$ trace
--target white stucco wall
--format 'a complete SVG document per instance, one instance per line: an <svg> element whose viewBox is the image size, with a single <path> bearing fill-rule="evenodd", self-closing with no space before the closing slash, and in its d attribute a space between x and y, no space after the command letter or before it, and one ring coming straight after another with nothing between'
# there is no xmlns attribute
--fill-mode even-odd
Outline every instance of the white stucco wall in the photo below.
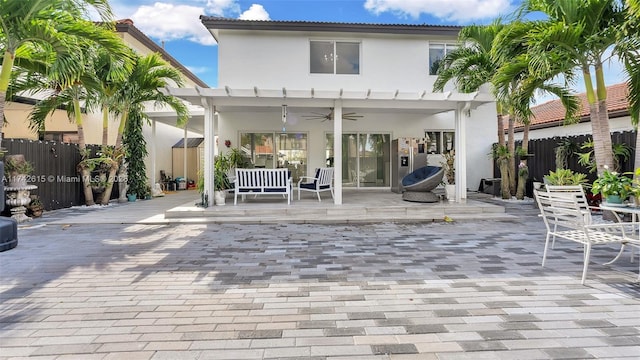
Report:
<svg viewBox="0 0 640 360"><path fill-rule="evenodd" d="M591 122L584 122L582 123L567 125L561 125L542 129L530 130L529 137L531 139L540 139L556 137L560 137L580 135L592 133ZM609 120L610 132L629 131L633 130L630 115ZM521 131L515 133L514 136L516 140L522 140L523 134Z"/></svg>
<svg viewBox="0 0 640 360"><path fill-rule="evenodd" d="M466 123L466 132L467 172L466 177L468 190L473 191L477 190L482 178L493 178L493 161L490 156L492 143L497 142L497 116L494 104L486 104L471 111L471 116ZM439 114L434 116L438 123L444 123L453 122L454 112Z"/></svg>
<svg viewBox="0 0 640 360"><path fill-rule="evenodd" d="M374 34L299 34L280 32L271 32L253 33L249 36L245 33L222 31L219 46L219 87L227 86L246 89L254 87L276 89L283 87L291 89L358 89L416 91L431 90L436 77L428 75L429 40L440 42L444 40L454 43L456 38L442 39L433 38L429 39L422 36L409 36ZM310 74L310 40L338 40L360 42L360 75L331 74Z"/></svg>

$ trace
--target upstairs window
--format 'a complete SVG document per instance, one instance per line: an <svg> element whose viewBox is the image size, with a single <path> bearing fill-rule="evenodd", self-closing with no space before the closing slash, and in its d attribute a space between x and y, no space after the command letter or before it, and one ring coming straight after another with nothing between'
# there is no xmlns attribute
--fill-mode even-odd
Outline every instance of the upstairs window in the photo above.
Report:
<svg viewBox="0 0 640 360"><path fill-rule="evenodd" d="M360 44L356 42L322 41L310 41L310 72L313 74L359 74L360 62Z"/></svg>
<svg viewBox="0 0 640 360"><path fill-rule="evenodd" d="M437 72L441 64L443 58L450 52L456 49L457 45L443 43L439 44L435 43L429 44L429 75L437 75Z"/></svg>

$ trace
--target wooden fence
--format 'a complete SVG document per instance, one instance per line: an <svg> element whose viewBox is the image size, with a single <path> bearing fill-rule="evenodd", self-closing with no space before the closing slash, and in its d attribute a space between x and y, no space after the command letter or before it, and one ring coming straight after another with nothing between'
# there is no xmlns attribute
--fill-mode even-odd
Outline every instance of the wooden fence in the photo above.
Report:
<svg viewBox="0 0 640 360"><path fill-rule="evenodd" d="M81 205L85 204L80 175L77 171L77 165L81 159L77 145L51 141L35 141L19 139L3 139L3 147L7 150L6 155L23 154L26 160L30 161L34 167L34 172L28 178L28 183L39 187L30 193L39 195L45 210L51 210ZM111 200L118 197L118 185L114 184ZM94 152L101 148L97 145L86 146Z"/></svg>
<svg viewBox="0 0 640 360"><path fill-rule="evenodd" d="M529 170L529 182L527 185L527 196L532 196L532 184L534 181L543 182L544 176L549 174L550 171L556 171L556 166L555 149L563 142L569 141L574 144L579 148L585 142L592 139L592 135L577 135L579 136L558 137L530 140L528 146L528 153L534 155L526 160ZM634 164L636 144L636 134L633 130L623 132L615 132L611 134L613 144L627 144L631 149L629 158L621 162L621 172L630 172L634 170ZM589 173L588 169L578 163L578 156L574 154L567 158L567 168L587 175L589 182L593 182L597 178L597 174L593 173ZM496 162L494 162L494 178L500 178L500 172ZM520 161L520 158L516 157L513 162L516 168ZM516 148L521 146L521 141L516 141ZM589 150L577 150L580 152L585 152Z"/></svg>
<svg viewBox="0 0 640 360"><path fill-rule="evenodd" d="M528 152L534 156L527 161L530 177L533 181L538 181L542 182L544 176L556 170L555 150L561 142L569 140L579 148L586 141L592 139L592 135L578 135L580 136L563 137L529 140ZM628 145L631 149L630 156L627 160L621 162L621 172L629 172L634 170L634 161L636 144L636 133L631 131L612 133L612 144L618 144L623 143ZM567 167L573 171L587 174L591 182L598 176L594 173L589 173L588 169L578 163L578 155L568 156ZM521 142L517 142L516 147L520 146ZM589 150L578 150L581 152L585 152ZM516 167L519 162L516 158Z"/></svg>

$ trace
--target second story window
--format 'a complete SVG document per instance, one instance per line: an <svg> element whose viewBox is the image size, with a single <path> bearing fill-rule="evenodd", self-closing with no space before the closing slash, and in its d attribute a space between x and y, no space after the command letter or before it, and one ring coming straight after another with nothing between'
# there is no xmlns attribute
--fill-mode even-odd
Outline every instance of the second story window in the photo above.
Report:
<svg viewBox="0 0 640 360"><path fill-rule="evenodd" d="M310 72L313 74L360 74L360 43L356 42L326 41L310 41Z"/></svg>
<svg viewBox="0 0 640 360"><path fill-rule="evenodd" d="M441 43L439 44L433 43L429 45L429 75L436 75L441 63L443 58L450 52L456 49L457 45Z"/></svg>

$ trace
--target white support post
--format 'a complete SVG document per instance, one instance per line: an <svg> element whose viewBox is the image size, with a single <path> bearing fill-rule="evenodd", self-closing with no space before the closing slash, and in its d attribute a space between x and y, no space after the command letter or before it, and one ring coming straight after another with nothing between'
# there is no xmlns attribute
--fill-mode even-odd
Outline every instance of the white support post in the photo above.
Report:
<svg viewBox="0 0 640 360"><path fill-rule="evenodd" d="M335 101L334 108L334 149L333 153L334 159L334 204L341 205L342 203L343 188L342 183L342 141L342 124L343 126L342 116L343 110L341 101Z"/></svg>
<svg viewBox="0 0 640 360"><path fill-rule="evenodd" d="M187 180L187 158L188 160L187 153L187 149L188 149L187 145L188 137L187 132L187 128L185 125L184 132L183 151L183 177L186 182Z"/></svg>
<svg viewBox="0 0 640 360"><path fill-rule="evenodd" d="M151 188L153 189L157 181L156 172L157 166L156 161L157 163L156 132L156 125L157 123L155 119L151 122L151 140L150 149L151 155L150 153L151 163Z"/></svg>
<svg viewBox="0 0 640 360"><path fill-rule="evenodd" d="M214 154L215 132L214 115L215 107L203 97L202 102L205 111L204 114L204 162L203 166L204 174L204 191L208 198L208 202L209 206L213 205L214 199L214 174L213 170L214 162Z"/></svg>
<svg viewBox="0 0 640 360"><path fill-rule="evenodd" d="M456 203L465 203L467 199L467 169L466 160L467 156L466 151L466 122L469 117L471 102L463 103L459 104L455 112L455 162L454 162L456 171L455 174L455 192L456 194L455 199Z"/></svg>

